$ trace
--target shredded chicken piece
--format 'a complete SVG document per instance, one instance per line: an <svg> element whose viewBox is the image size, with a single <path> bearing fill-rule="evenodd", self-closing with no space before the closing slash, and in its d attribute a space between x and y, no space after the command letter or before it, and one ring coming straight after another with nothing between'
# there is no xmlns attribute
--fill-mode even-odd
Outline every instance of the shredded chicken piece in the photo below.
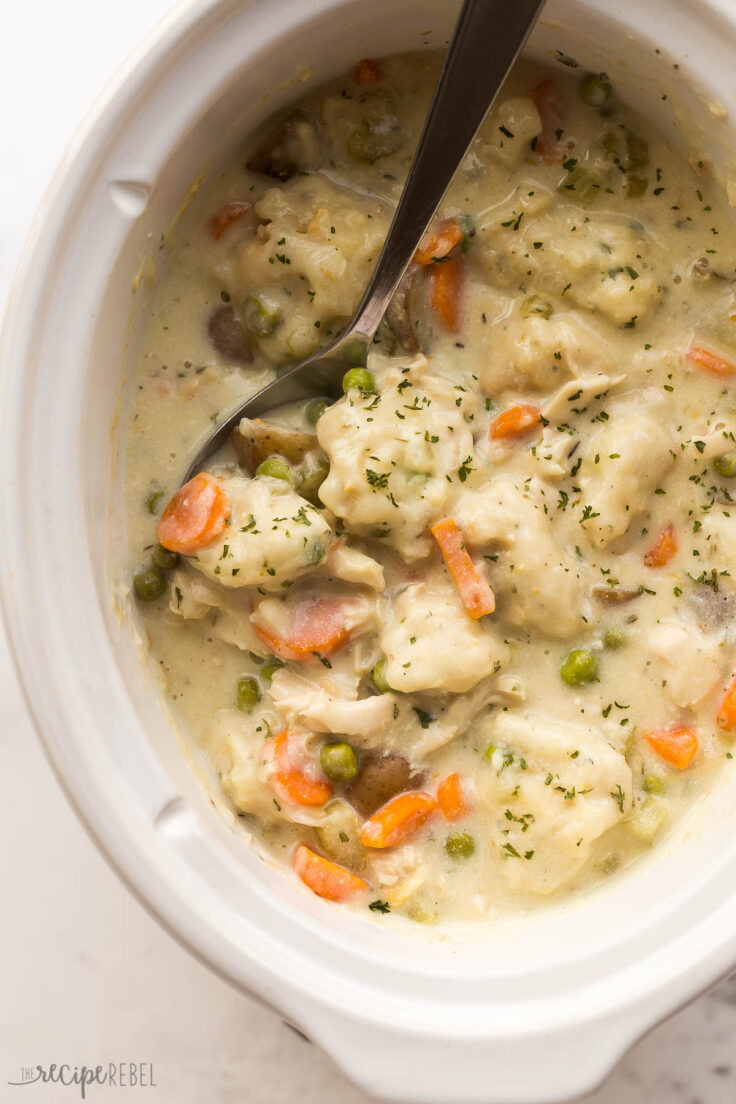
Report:
<svg viewBox="0 0 736 1104"><path fill-rule="evenodd" d="M288 721L297 721L319 731L337 733L358 738L366 742L367 746L380 747L384 730L392 723L397 697L393 694L377 695L352 701L332 696L323 689L287 668L283 668L274 675L271 686L271 694L276 706Z"/></svg>

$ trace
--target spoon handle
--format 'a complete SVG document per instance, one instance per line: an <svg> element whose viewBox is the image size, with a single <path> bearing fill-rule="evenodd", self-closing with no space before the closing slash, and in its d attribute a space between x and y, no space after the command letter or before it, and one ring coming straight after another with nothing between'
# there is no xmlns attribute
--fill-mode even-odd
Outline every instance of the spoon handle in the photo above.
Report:
<svg viewBox="0 0 736 1104"><path fill-rule="evenodd" d="M317 395L338 396L346 361L363 359L382 317L428 225L494 99L531 30L545 0L464 0L440 78L389 232L367 288L352 322L343 334L298 365L292 367L235 409L201 445L184 478L189 479L212 453L225 444L231 432L243 416L254 417L283 404Z"/></svg>
<svg viewBox="0 0 736 1104"><path fill-rule="evenodd" d="M375 269L349 330L350 334L372 338L406 269L467 150L536 21L545 0L464 0L453 37L407 179Z"/></svg>

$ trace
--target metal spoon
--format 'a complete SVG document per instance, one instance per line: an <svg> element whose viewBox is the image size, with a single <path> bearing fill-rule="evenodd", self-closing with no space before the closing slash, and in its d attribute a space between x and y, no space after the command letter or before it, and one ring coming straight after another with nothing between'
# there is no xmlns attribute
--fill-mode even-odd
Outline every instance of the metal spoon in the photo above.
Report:
<svg viewBox="0 0 736 1104"><path fill-rule="evenodd" d="M464 0L429 112L402 193L380 255L364 295L351 322L339 337L287 371L240 405L221 423L199 450L184 479L189 479L212 453L220 448L243 417L255 416L286 403L316 396L339 397L345 367L365 364L368 349L390 301L452 179L538 17L545 0Z"/></svg>

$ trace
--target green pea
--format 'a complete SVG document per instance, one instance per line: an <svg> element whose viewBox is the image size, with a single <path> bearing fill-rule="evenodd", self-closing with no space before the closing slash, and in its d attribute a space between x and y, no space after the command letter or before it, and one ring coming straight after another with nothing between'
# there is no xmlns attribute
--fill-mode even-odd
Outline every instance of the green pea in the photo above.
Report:
<svg viewBox="0 0 736 1104"><path fill-rule="evenodd" d="M581 82L579 88L579 94L584 103L590 106L598 108L604 107L608 102L610 98L612 89L610 84L603 75L591 74L584 77Z"/></svg>
<svg viewBox="0 0 736 1104"><path fill-rule="evenodd" d="M585 648L572 650L565 659L560 668L560 674L562 678L568 685L577 686L590 682L596 679L598 672L597 660L593 652Z"/></svg>
<svg viewBox="0 0 736 1104"><path fill-rule="evenodd" d="M331 781L339 783L346 783L352 780L358 771L358 763L356 754L352 746L346 742L337 742L323 745L320 751L320 762L325 774Z"/></svg>
<svg viewBox="0 0 736 1104"><path fill-rule="evenodd" d="M319 489L329 473L329 464L326 460L298 473L297 489L301 495L314 505L320 505L318 494Z"/></svg>
<svg viewBox="0 0 736 1104"><path fill-rule="evenodd" d="M625 188L625 193L627 198L637 198L645 193L650 183L647 178L634 174L627 174Z"/></svg>
<svg viewBox="0 0 736 1104"><path fill-rule="evenodd" d="M306 409L306 419L312 426L316 424L330 403L325 399L316 399L309 403Z"/></svg>
<svg viewBox="0 0 736 1104"><path fill-rule="evenodd" d="M284 662L274 656L273 658L264 664L260 670L260 674L263 681L267 686L270 685L273 675L281 668L285 666Z"/></svg>
<svg viewBox="0 0 736 1104"><path fill-rule="evenodd" d="M386 679L385 675L386 659L382 658L375 665L371 673L372 680L376 688L381 693L391 692L391 688Z"/></svg>
<svg viewBox="0 0 736 1104"><path fill-rule="evenodd" d="M656 775L647 775L643 778L642 785L643 790L650 794L664 794L666 791L666 783L662 778Z"/></svg>
<svg viewBox="0 0 736 1104"><path fill-rule="evenodd" d="M267 457L256 469L255 475L279 479L294 483L295 479L294 472L290 464L282 457L275 455Z"/></svg>
<svg viewBox="0 0 736 1104"><path fill-rule="evenodd" d="M731 451L715 459L713 463L713 468L718 475L725 478L732 478L736 477L736 451Z"/></svg>
<svg viewBox="0 0 736 1104"><path fill-rule="evenodd" d="M178 553L171 551L160 544L156 544L151 553L151 558L154 566L164 571L172 570L179 561L179 557Z"/></svg>
<svg viewBox="0 0 736 1104"><path fill-rule="evenodd" d="M282 318L283 313L281 306L277 300L266 292L258 292L251 295L246 299L243 308L243 320L246 328L254 335L260 337L266 337L273 333Z"/></svg>
<svg viewBox="0 0 736 1104"><path fill-rule="evenodd" d="M521 312L523 316L527 317L535 315L540 316L546 319L550 318L553 312L552 304L542 299L536 295L532 295L525 299L521 305Z"/></svg>
<svg viewBox="0 0 736 1104"><path fill-rule="evenodd" d="M469 833L463 832L457 832L448 836L445 841L445 848L448 854L453 858L458 858L467 859L475 852L475 842L473 838Z"/></svg>
<svg viewBox="0 0 736 1104"><path fill-rule="evenodd" d="M164 594L167 588L167 581L165 576L158 568L151 568L133 575L133 587L136 597L141 601L147 602L156 600Z"/></svg>
<svg viewBox="0 0 736 1104"><path fill-rule="evenodd" d="M238 709L248 711L252 709L260 699L261 693L260 686L257 679L252 676L243 676L238 680L237 689L237 705Z"/></svg>
<svg viewBox="0 0 736 1104"><path fill-rule="evenodd" d="M616 650L624 646L627 642L627 636L625 632L618 628L610 628L604 633L603 642L606 648L612 650Z"/></svg>
<svg viewBox="0 0 736 1104"><path fill-rule="evenodd" d="M163 496L164 495L164 491L158 488L152 488L146 496L145 501L145 505L151 515L156 515L158 504Z"/></svg>
<svg viewBox="0 0 736 1104"><path fill-rule="evenodd" d="M374 377L371 372L364 368L352 368L346 372L343 378L342 385L344 393L347 394L352 390L358 390L365 394L374 392L376 386Z"/></svg>

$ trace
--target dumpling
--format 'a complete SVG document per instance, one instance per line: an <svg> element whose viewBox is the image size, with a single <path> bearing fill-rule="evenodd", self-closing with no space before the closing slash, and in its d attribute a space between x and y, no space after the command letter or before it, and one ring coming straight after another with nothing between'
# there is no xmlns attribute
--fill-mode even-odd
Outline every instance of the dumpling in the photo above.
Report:
<svg viewBox="0 0 736 1104"><path fill-rule="evenodd" d="M351 532L372 537L395 549L408 561L426 556L434 546L427 527L440 517L453 487L461 484L460 470L473 459L473 438L464 416L472 402L466 390L427 373L425 357L418 356L412 360L395 360L379 374L377 393L368 395L355 390L324 412L316 426L319 442L330 458L330 472L320 489L320 498L332 512L343 519Z"/></svg>
<svg viewBox="0 0 736 1104"><path fill-rule="evenodd" d="M608 419L590 440L584 453L579 477L582 490L582 524L592 541L602 548L625 533L632 522L648 509L652 495L673 465L676 457L674 434L662 414L663 405L654 391L647 391L612 404L608 412Z"/></svg>

